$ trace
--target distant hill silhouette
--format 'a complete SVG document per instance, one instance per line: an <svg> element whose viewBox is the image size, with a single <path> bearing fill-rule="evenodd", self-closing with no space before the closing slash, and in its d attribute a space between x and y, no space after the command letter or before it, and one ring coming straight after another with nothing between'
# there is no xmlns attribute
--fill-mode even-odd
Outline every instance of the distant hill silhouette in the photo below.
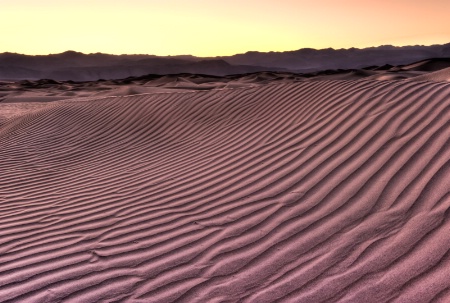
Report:
<svg viewBox="0 0 450 303"><path fill-rule="evenodd" d="M168 74L185 73L214 75L218 76L266 71L289 72L311 72L323 70L350 69L377 66L388 69L392 66L396 66L430 58L439 58L450 57L450 43L445 45L397 47L391 46L384 46L361 49L306 49L284 52L251 52L229 56L210 58L202 58L189 55L171 56L164 57L152 55L113 55L98 53L88 54L72 51L57 54L33 56L11 53L0 53L0 79L9 80L19 80L26 79L30 80L45 79L84 81L89 81L101 79L116 79L139 76L147 74Z"/></svg>
<svg viewBox="0 0 450 303"><path fill-rule="evenodd" d="M263 67L239 65L232 65L221 59L204 59L191 56L161 57L150 55L114 55L95 53L97 54L84 54L72 51L68 51L63 53L44 56L32 56L10 53L0 54L0 79L18 80L25 79L33 80L42 79L89 81L101 79L115 79L150 74L198 73L203 74L221 75L262 71L269 68ZM279 71L284 69L275 67L268 69Z"/></svg>
<svg viewBox="0 0 450 303"><path fill-rule="evenodd" d="M403 47L387 46L383 46L360 49L355 48L345 49L334 49L330 48L317 50L308 48L294 51L282 52L250 52L222 58L231 64L241 64L283 68L293 71L298 72L318 71L328 69L344 69L361 68L369 66L399 65L430 58L435 58L450 57L450 43L442 45L422 46L407 46Z"/></svg>

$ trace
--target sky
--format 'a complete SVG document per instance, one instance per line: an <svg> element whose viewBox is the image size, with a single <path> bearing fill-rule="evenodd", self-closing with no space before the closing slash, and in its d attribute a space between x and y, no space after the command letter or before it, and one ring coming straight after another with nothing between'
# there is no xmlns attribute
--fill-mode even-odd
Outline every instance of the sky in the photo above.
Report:
<svg viewBox="0 0 450 303"><path fill-rule="evenodd" d="M383 45L421 45L442 44L450 42L450 0L250 0L126 0L122 1L108 0L0 0L0 52L11 52L34 55L56 53L72 50L87 53L98 52L116 54L193 55L207 57L231 55L251 51L286 51L304 48L359 48Z"/></svg>

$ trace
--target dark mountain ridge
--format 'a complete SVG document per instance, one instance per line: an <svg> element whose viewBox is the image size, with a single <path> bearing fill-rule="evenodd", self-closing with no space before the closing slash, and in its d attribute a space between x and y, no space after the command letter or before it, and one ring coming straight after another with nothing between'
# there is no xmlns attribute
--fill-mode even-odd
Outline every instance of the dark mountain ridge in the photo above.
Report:
<svg viewBox="0 0 450 303"><path fill-rule="evenodd" d="M315 71L327 69L339 69L362 68L366 66L398 65L429 58L433 58L450 57L450 43L442 45L420 46L411 46L397 47L389 45L359 49L355 48L345 49L334 49L330 48L318 50L307 48L294 51L261 53L263 52L249 52L228 57L221 57L231 64L243 64L263 66L273 66L299 72Z"/></svg>
<svg viewBox="0 0 450 303"><path fill-rule="evenodd" d="M383 46L360 49L355 48L345 49L317 49L305 48L294 51L278 52L259 52L251 51L244 54L209 58L204 58L187 55L174 56L136 55L114 55L99 53L88 54L72 51L56 54L31 56L13 53L0 53L0 79L9 80L20 80L24 79L35 80L45 78L59 80L89 81L101 79L114 79L153 74L168 74L185 73L214 75L218 76L265 71L312 72L323 70L350 69L364 68L370 66L396 66L430 58L439 58L450 57L450 43L442 45L397 47L393 46Z"/></svg>

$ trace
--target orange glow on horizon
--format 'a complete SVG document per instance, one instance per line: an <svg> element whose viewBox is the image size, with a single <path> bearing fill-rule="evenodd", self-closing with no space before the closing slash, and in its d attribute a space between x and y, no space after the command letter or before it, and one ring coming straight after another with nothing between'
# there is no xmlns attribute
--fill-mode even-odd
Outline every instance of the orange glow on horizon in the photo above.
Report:
<svg viewBox="0 0 450 303"><path fill-rule="evenodd" d="M441 44L450 42L450 1L442 0L421 1L417 0L382 0L375 2L351 0L336 1L332 0L307 1L303 0L248 0L244 1L168 0L164 1L142 0L129 0L124 3L102 0L80 0L73 3L51 0L1 0L0 25L4 30L0 39L0 52L14 52L28 54L41 54L58 53L70 50L88 53L177 55L216 56L229 55L251 51L285 51L303 48L335 48L366 47L390 44L394 45Z"/></svg>

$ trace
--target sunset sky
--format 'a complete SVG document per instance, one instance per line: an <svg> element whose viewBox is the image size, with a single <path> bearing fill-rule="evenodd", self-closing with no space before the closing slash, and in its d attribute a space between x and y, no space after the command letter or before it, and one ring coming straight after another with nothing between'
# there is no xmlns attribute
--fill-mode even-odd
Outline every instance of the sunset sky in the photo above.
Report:
<svg viewBox="0 0 450 303"><path fill-rule="evenodd" d="M66 1L56 0L0 0L0 52L14 52L28 54L42 54L57 53L72 50L88 53L177 55L186 54L201 56L231 55L248 51L284 51L305 48L341 48L377 46L386 44L401 45L424 45L450 43L450 0L381 0L377 1L361 0L204 0L129 0L125 1L89 0Z"/></svg>

